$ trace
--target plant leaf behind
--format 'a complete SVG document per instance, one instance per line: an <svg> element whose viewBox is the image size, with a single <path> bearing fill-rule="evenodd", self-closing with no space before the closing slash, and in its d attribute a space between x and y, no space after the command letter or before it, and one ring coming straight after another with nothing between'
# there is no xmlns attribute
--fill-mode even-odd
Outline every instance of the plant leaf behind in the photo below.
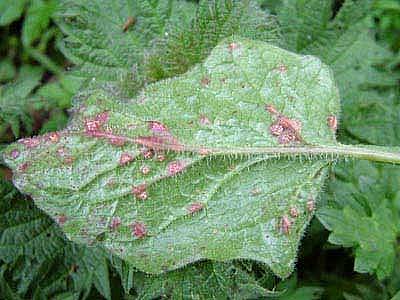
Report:
<svg viewBox="0 0 400 300"><path fill-rule="evenodd" d="M391 275L396 257L396 238L400 231L400 223L398 219L399 209L398 205L399 197L398 187L399 173L398 166L381 165L363 161L336 166L335 178L329 182L328 191L324 199L326 203L323 208L319 209L317 215L319 219L328 230L332 231L329 237L329 242L347 247L353 247L355 251L355 271L363 273L376 273L380 280Z"/></svg>
<svg viewBox="0 0 400 300"><path fill-rule="evenodd" d="M33 91L40 83L43 71L40 67L23 66L21 69L16 80L0 87L0 133L4 133L10 126L15 137L20 137L20 122L22 122L26 129L30 134L32 130L32 119L29 113L29 109L32 103L29 101L29 97Z"/></svg>
<svg viewBox="0 0 400 300"><path fill-rule="evenodd" d="M270 125L279 121L296 122L297 144L335 145L334 131L327 125L327 118L338 113L338 94L329 69L314 57L297 55L262 42L235 39L222 43L214 49L208 59L183 76L150 85L128 105L119 103L111 94L101 90L92 91L86 99L76 103L74 116L66 130L50 135L24 140L11 146L6 152L5 160L15 173L14 182L18 188L32 196L38 206L59 222L69 239L90 244L101 244L145 272L156 273L177 268L204 258L223 260L238 258L254 259L268 264L277 275L286 278L292 271L300 238L313 213L312 206L321 187L329 159L300 160L280 159L251 152L253 148L288 149L279 142L282 136L272 136ZM246 155L232 155L228 152L207 153L216 147L226 149L250 149ZM265 106L268 102L281 113L267 112Z"/></svg>
<svg viewBox="0 0 400 300"><path fill-rule="evenodd" d="M169 23L173 23L177 26L186 26L195 11L196 4L184 1L156 1L142 0L129 2L125 1L115 1L111 2L102 0L90 1L62 0L56 18L61 29L67 36L60 45L64 55L76 65L75 74L87 78L95 78L99 80L126 82L138 79L138 69L145 59L145 50L151 47L150 42L164 35Z"/></svg>

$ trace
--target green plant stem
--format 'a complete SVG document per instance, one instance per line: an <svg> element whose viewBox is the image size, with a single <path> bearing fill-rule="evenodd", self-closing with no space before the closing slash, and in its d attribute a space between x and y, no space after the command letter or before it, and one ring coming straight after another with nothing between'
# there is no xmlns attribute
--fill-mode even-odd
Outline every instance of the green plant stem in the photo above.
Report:
<svg viewBox="0 0 400 300"><path fill-rule="evenodd" d="M293 156L326 156L363 159L366 160L378 162L382 162L400 164L400 152L388 151L392 148L372 146L369 148L365 146L339 145L335 146L302 146L257 148L205 148L200 150L213 154L218 154L235 155L264 154L278 156L282 155ZM184 150L191 151L198 151L199 147L185 147Z"/></svg>
<svg viewBox="0 0 400 300"><path fill-rule="evenodd" d="M311 157L316 156L338 157L362 159L372 161L400 164L400 148L366 145L347 145L339 144L335 145L313 146L312 145L302 146L259 147L231 147L227 148L219 147L208 147L181 145L172 143L168 144L168 139L158 143L153 140L149 140L145 138L132 138L124 136L115 135L111 133L101 132L93 132L92 136L98 138L114 139L142 145L151 148L163 150L180 151L199 153L203 155L260 155L264 154L268 155L277 156L285 155L290 156L307 156Z"/></svg>

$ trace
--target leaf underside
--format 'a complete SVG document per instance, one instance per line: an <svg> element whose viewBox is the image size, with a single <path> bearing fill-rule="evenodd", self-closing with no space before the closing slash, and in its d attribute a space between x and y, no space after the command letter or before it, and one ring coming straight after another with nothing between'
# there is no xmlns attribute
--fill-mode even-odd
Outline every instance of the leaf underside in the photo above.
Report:
<svg viewBox="0 0 400 300"><path fill-rule="evenodd" d="M127 102L118 101L112 88L94 89L77 97L69 127L60 132L23 140L10 146L5 153L5 161L14 170L14 183L23 192L31 195L37 205L56 220L71 240L94 245L102 245L141 270L150 273L162 273L202 259L227 260L238 258L252 259L265 263L280 277L286 277L292 272L300 239L313 214L315 201L323 183L327 167L333 160L318 158L299 160L257 154L250 151L245 155L233 155L231 149L250 149L304 145L336 145L335 133L326 121L339 113L339 96L330 70L315 57L297 55L263 42L233 38L219 44L205 61L184 75L149 85L134 99ZM291 138L288 143L283 137L283 133L272 135L272 125L280 125ZM218 155L212 151L219 148Z"/></svg>

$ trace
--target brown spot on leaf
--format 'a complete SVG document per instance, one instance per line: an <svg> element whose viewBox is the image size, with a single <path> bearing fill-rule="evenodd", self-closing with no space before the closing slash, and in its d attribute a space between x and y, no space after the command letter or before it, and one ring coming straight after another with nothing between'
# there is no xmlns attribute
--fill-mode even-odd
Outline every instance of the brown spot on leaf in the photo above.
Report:
<svg viewBox="0 0 400 300"><path fill-rule="evenodd" d="M211 81L210 78L209 78L206 76L202 78L201 81L201 85L204 87L209 85Z"/></svg>
<svg viewBox="0 0 400 300"><path fill-rule="evenodd" d="M101 113L97 115L96 114L95 120L99 122L101 125L105 123L109 120L109 112L107 111L105 111Z"/></svg>
<svg viewBox="0 0 400 300"><path fill-rule="evenodd" d="M27 170L30 165L28 162L26 162L22 164L18 167L18 171L23 172L27 171Z"/></svg>
<svg viewBox="0 0 400 300"><path fill-rule="evenodd" d="M266 104L265 107L266 111L273 115L278 115L279 113L274 106L270 104Z"/></svg>
<svg viewBox="0 0 400 300"><path fill-rule="evenodd" d="M110 224L110 229L112 230L116 230L121 224L122 223L120 217L113 217Z"/></svg>
<svg viewBox="0 0 400 300"><path fill-rule="evenodd" d="M270 126L270 130L271 134L275 136L279 136L283 133L284 129L280 124L275 123Z"/></svg>
<svg viewBox="0 0 400 300"><path fill-rule="evenodd" d="M290 210L290 213L291 217L296 218L300 215L299 214L298 210L294 207L293 206Z"/></svg>
<svg viewBox="0 0 400 300"><path fill-rule="evenodd" d="M87 134L91 134L98 131L99 130L101 125L99 121L95 120L86 120L84 125L85 127L85 131Z"/></svg>
<svg viewBox="0 0 400 300"><path fill-rule="evenodd" d="M121 166L126 165L130 162L133 161L134 157L130 154L125 152L121 154L119 161L119 163Z"/></svg>
<svg viewBox="0 0 400 300"><path fill-rule="evenodd" d="M102 125L108 121L109 117L109 113L106 111L96 115L94 119L89 119L85 120L84 125L85 129L85 133L89 135L92 135L100 130L101 126Z"/></svg>
<svg viewBox="0 0 400 300"><path fill-rule="evenodd" d="M261 192L262 192L260 188L256 188L252 189L250 193L251 193L252 196L256 196L261 194Z"/></svg>
<svg viewBox="0 0 400 300"><path fill-rule="evenodd" d="M307 201L306 205L307 209L310 213L314 211L315 207L315 203L313 199L311 199Z"/></svg>
<svg viewBox="0 0 400 300"><path fill-rule="evenodd" d="M286 73L287 71L287 66L286 66L282 64L278 66L277 69L280 73Z"/></svg>
<svg viewBox="0 0 400 300"><path fill-rule="evenodd" d="M168 174L169 176L173 176L181 172L186 168L187 164L186 162L181 160L177 160L177 161L170 162L167 167Z"/></svg>
<svg viewBox="0 0 400 300"><path fill-rule="evenodd" d="M201 115L199 119L199 123L204 126L209 125L211 125L211 123L207 116L203 115Z"/></svg>
<svg viewBox="0 0 400 300"><path fill-rule="evenodd" d="M68 165L70 165L74 162L74 158L71 156L66 156L64 159L64 163Z"/></svg>
<svg viewBox="0 0 400 300"><path fill-rule="evenodd" d="M292 131L286 130L279 135L278 140L279 144L288 144L292 142L296 141L296 137L294 133Z"/></svg>
<svg viewBox="0 0 400 300"><path fill-rule="evenodd" d="M161 153L157 155L157 159L159 162L163 162L166 158L164 154Z"/></svg>
<svg viewBox="0 0 400 300"><path fill-rule="evenodd" d="M33 148L37 147L40 143L40 139L36 137L32 137L34 138L27 138L19 140L19 143L21 143L27 147L28 148Z"/></svg>
<svg viewBox="0 0 400 300"><path fill-rule="evenodd" d="M204 204L199 202L193 202L195 203L191 203L187 208L187 211L191 214L192 214L196 213L200 211L204 208Z"/></svg>
<svg viewBox="0 0 400 300"><path fill-rule="evenodd" d="M142 166L141 166L140 170L143 175L145 175L149 174L151 170L149 166L145 165L144 165Z"/></svg>
<svg viewBox="0 0 400 300"><path fill-rule="evenodd" d="M237 43L233 42L228 45L228 50L232 52L233 51L237 49L238 49L239 45Z"/></svg>
<svg viewBox="0 0 400 300"><path fill-rule="evenodd" d="M63 214L59 215L56 218L56 222L60 225L64 225L67 220L67 217Z"/></svg>
<svg viewBox="0 0 400 300"><path fill-rule="evenodd" d="M130 225L130 226L132 229L132 233L135 237L140 238L142 238L146 236L147 234L147 230L145 224L142 222L135 222Z"/></svg>
<svg viewBox="0 0 400 300"><path fill-rule="evenodd" d="M337 120L336 116L332 115L330 115L329 117L328 115L327 122L328 126L330 127L332 131L336 132L338 123L337 124Z"/></svg>
<svg viewBox="0 0 400 300"><path fill-rule="evenodd" d="M46 140L50 141L51 143L55 143L59 142L60 138L60 134L57 132L52 132L45 135Z"/></svg>
<svg viewBox="0 0 400 300"><path fill-rule="evenodd" d="M155 121L149 121L148 124L149 129L154 133L157 134L163 134L168 133L168 129L166 125L162 124L161 122Z"/></svg>
<svg viewBox="0 0 400 300"><path fill-rule="evenodd" d="M154 151L151 149L145 148L144 147L141 151L142 154L145 159L151 159L154 155Z"/></svg>
<svg viewBox="0 0 400 300"><path fill-rule="evenodd" d="M122 27L123 32L125 32L132 26L136 23L136 19L134 17L130 16L126 19L126 20Z"/></svg>
<svg viewBox="0 0 400 300"><path fill-rule="evenodd" d="M269 129L271 134L278 137L278 142L281 144L288 144L294 142L301 142L302 138L300 134L302 125L300 121L291 119L285 116L278 112L274 106L267 104L265 109L273 116L277 118L271 125Z"/></svg>
<svg viewBox="0 0 400 300"><path fill-rule="evenodd" d="M198 152L200 154L198 155L206 156L204 155L209 155L211 152L209 150L204 148L200 148Z"/></svg>
<svg viewBox="0 0 400 300"><path fill-rule="evenodd" d="M289 234L291 226L292 226L292 222L290 220L287 216L283 216L281 219L280 224L280 226L282 233L287 234L285 235Z"/></svg>
<svg viewBox="0 0 400 300"><path fill-rule="evenodd" d="M148 197L147 191L147 187L146 184L142 184L138 186L134 186L132 189L132 192L137 199L142 200L146 200Z"/></svg>
<svg viewBox="0 0 400 300"><path fill-rule="evenodd" d="M126 140L126 138L117 136L113 137L109 139L109 143L116 146L123 146L125 144Z"/></svg>
<svg viewBox="0 0 400 300"><path fill-rule="evenodd" d="M66 154L66 149L63 147L59 147L56 151L58 155L62 157L63 156Z"/></svg>
<svg viewBox="0 0 400 300"><path fill-rule="evenodd" d="M20 151L17 149L13 149L10 153L11 158L14 159L18 158L20 154Z"/></svg>

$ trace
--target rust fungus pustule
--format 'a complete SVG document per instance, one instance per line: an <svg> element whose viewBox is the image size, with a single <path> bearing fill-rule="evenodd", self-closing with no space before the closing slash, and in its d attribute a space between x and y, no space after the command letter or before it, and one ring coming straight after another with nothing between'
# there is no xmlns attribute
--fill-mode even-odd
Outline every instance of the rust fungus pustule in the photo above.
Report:
<svg viewBox="0 0 400 300"><path fill-rule="evenodd" d="M195 203L191 203L187 208L187 210L190 214L194 214L202 210L203 210L204 206L204 204L199 202L193 202Z"/></svg>
<svg viewBox="0 0 400 300"><path fill-rule="evenodd" d="M198 154L202 156L205 156L211 154L211 151L207 149L203 148L201 148L198 150Z"/></svg>
<svg viewBox="0 0 400 300"><path fill-rule="evenodd" d="M125 152L123 153L122 153L119 160L119 164L122 166L129 164L130 162L134 160L134 157L130 154L126 152Z"/></svg>
<svg viewBox="0 0 400 300"><path fill-rule="evenodd" d="M144 148L141 151L141 153L145 159L151 159L154 155L154 151L152 149Z"/></svg>
<svg viewBox="0 0 400 300"><path fill-rule="evenodd" d="M315 201L313 199L309 199L306 204L306 206L309 213L310 211L310 213L314 211L315 209Z"/></svg>
<svg viewBox="0 0 400 300"><path fill-rule="evenodd" d="M290 216L294 218L297 218L299 216L299 212L298 212L297 208L293 207L291 208L290 209Z"/></svg>
<svg viewBox="0 0 400 300"><path fill-rule="evenodd" d="M132 230L132 235L138 238L142 238L146 236L147 234L147 229L144 223L143 222L139 222L135 221L130 226Z"/></svg>
<svg viewBox="0 0 400 300"><path fill-rule="evenodd" d="M67 219L66 215L62 214L60 216L59 214L56 218L56 222L60 225L64 225L66 223Z"/></svg>
<svg viewBox="0 0 400 300"><path fill-rule="evenodd" d="M199 121L200 125L207 126L207 125L211 125L211 121L209 119L206 115L202 114L203 115L200 115Z"/></svg>
<svg viewBox="0 0 400 300"><path fill-rule="evenodd" d="M332 115L329 115L327 119L327 123L329 127L332 131L336 132L338 124L336 116Z"/></svg>
<svg viewBox="0 0 400 300"><path fill-rule="evenodd" d="M23 172L27 171L28 167L29 169L30 163L28 162L26 162L22 164L18 167L18 171Z"/></svg>
<svg viewBox="0 0 400 300"><path fill-rule="evenodd" d="M132 26L136 23L136 19L134 17L130 16L126 19L126 20L122 27L123 32L125 32Z"/></svg>
<svg viewBox="0 0 400 300"><path fill-rule="evenodd" d="M126 141L126 139L127 138L118 136L114 136L110 138L109 139L109 143L112 145L117 146L121 146L125 145Z"/></svg>
<svg viewBox="0 0 400 300"><path fill-rule="evenodd" d="M278 138L278 143L283 144L298 143L302 141L301 135L300 134L302 125L300 121L292 119L290 119L283 115L279 113L275 107L269 104L265 106L266 111L276 118L276 119L271 125L269 129L270 133L274 136Z"/></svg>
<svg viewBox="0 0 400 300"><path fill-rule="evenodd" d="M86 133L90 133L97 132L100 128L100 122L95 120L86 120L84 125L85 127L85 131Z"/></svg>
<svg viewBox="0 0 400 300"><path fill-rule="evenodd" d="M239 45L237 43L233 42L228 45L228 50L232 52L233 51L239 48Z"/></svg>
<svg viewBox="0 0 400 300"><path fill-rule="evenodd" d="M97 115L93 118L91 119L87 119L84 121L85 133L89 135L96 133L101 129L101 126L109 120L109 115L108 110Z"/></svg>
<svg viewBox="0 0 400 300"><path fill-rule="evenodd" d="M286 73L288 69L286 65L282 64L280 64L276 69L281 73Z"/></svg>
<svg viewBox="0 0 400 300"><path fill-rule="evenodd" d="M157 156L157 161L161 162L165 161L166 158L164 154L163 153L159 153Z"/></svg>
<svg viewBox="0 0 400 300"><path fill-rule="evenodd" d="M282 126L279 124L272 124L270 127L270 131L272 135L276 136L280 136L283 132L284 130L283 126Z"/></svg>
<svg viewBox="0 0 400 300"><path fill-rule="evenodd" d="M20 154L20 151L17 149L13 149L10 153L11 158L14 159L18 158Z"/></svg>
<svg viewBox="0 0 400 300"><path fill-rule="evenodd" d="M291 230L292 223L288 216L287 217L286 215L282 217L280 221L280 228L282 232L282 233L286 234L286 235L290 233L290 228Z"/></svg>
<svg viewBox="0 0 400 300"><path fill-rule="evenodd" d="M168 132L168 130L167 126L160 122L156 121L149 121L148 123L148 127L153 133L158 134L163 134Z"/></svg>
<svg viewBox="0 0 400 300"><path fill-rule="evenodd" d="M27 138L19 140L18 142L21 143L27 147L25 148L33 148L37 147L40 143L40 139L36 137L31 137L33 138Z"/></svg>
<svg viewBox="0 0 400 300"><path fill-rule="evenodd" d="M209 85L211 81L210 78L209 78L206 76L204 76L201 80L201 84L204 88L205 87Z"/></svg>
<svg viewBox="0 0 400 300"><path fill-rule="evenodd" d="M73 164L74 160L75 159L71 156L66 156L64 159L64 163L68 165L69 165Z"/></svg>
<svg viewBox="0 0 400 300"><path fill-rule="evenodd" d="M183 171L186 167L186 162L181 160L177 160L177 161L170 162L167 167L167 171L169 176L173 176Z"/></svg>
<svg viewBox="0 0 400 300"><path fill-rule="evenodd" d="M143 175L147 175L149 174L151 170L149 166L145 165L144 165L142 166L141 166L140 170Z"/></svg>
<svg viewBox="0 0 400 300"><path fill-rule="evenodd" d="M132 192L136 199L142 200L146 200L148 197L147 189L147 185L145 184L140 184L142 185L135 186L132 188Z"/></svg>
<svg viewBox="0 0 400 300"><path fill-rule="evenodd" d="M50 133L45 136L46 138L46 140L50 141L52 143L58 143L60 139L60 134L57 132L52 132Z"/></svg>
<svg viewBox="0 0 400 300"><path fill-rule="evenodd" d="M122 223L120 217L116 216L118 217L113 217L110 224L110 229L113 230L117 230L118 228L121 224Z"/></svg>

